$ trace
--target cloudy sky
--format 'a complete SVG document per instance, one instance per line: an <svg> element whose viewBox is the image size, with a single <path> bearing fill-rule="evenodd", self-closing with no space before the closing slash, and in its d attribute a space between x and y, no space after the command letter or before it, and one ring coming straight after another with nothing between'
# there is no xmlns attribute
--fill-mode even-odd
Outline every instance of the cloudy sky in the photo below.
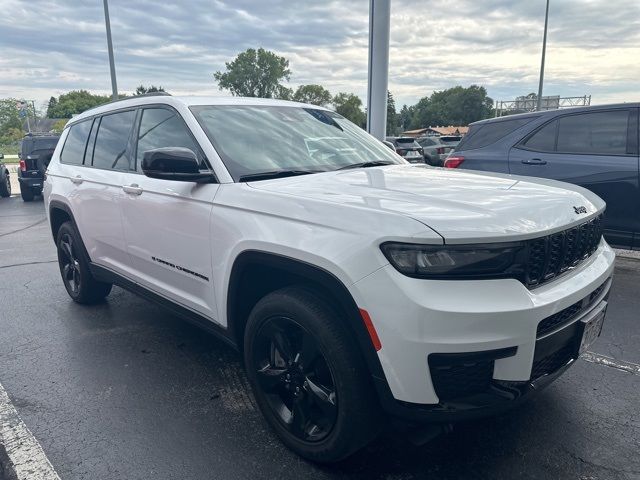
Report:
<svg viewBox="0 0 640 480"><path fill-rule="evenodd" d="M292 74L290 86L318 82L334 93L347 90L366 99L368 23L368 0L189 0L160 2L147 0L109 0L119 91L132 92L140 83L161 85L174 94L221 94L211 75L239 52L250 47L265 47L289 58ZM484 85L492 98L505 100L537 90L545 0L392 0L390 87L398 105L415 103L420 97L453 86ZM36 100L39 106L51 96L82 88L98 93L110 93L102 0L0 0L0 97L19 97ZM640 101L640 0L551 0L545 93L572 96L592 94L594 103Z"/></svg>

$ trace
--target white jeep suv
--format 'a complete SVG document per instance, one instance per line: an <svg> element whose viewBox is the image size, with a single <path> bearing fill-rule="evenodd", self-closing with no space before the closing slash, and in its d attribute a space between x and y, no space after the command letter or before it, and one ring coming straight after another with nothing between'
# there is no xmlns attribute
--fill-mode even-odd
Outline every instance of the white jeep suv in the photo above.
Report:
<svg viewBox="0 0 640 480"><path fill-rule="evenodd" d="M600 234L605 202L584 188L547 180L409 165L386 146L334 112L317 106L263 99L144 96L110 103L74 117L66 126L48 168L44 189L47 213L57 248L62 279L71 299L83 304L101 301L115 284L161 303L223 337L243 353L247 374L258 405L269 423L285 444L305 458L328 463L345 457L374 438L388 418L401 418L413 424L442 424L497 412L513 405L559 376L599 334L605 314L615 255Z"/></svg>

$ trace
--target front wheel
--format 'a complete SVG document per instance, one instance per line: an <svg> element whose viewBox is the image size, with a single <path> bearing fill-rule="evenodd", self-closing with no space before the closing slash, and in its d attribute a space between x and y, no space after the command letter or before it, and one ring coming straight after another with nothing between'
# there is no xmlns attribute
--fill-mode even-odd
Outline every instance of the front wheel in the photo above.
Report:
<svg viewBox="0 0 640 480"><path fill-rule="evenodd" d="M245 333L244 352L248 377L260 409L281 440L291 449L303 457L316 462L335 462L350 455L375 437L380 427L375 395L363 360L340 316L327 302L309 290L296 287L288 287L269 294L257 303L250 315Z"/></svg>
<svg viewBox="0 0 640 480"><path fill-rule="evenodd" d="M113 285L97 281L93 276L89 268L89 260L81 240L80 236L72 222L66 222L59 228L56 242L58 254L58 260L60 271L64 285L70 297L76 302L82 304L91 304L102 301L110 292Z"/></svg>

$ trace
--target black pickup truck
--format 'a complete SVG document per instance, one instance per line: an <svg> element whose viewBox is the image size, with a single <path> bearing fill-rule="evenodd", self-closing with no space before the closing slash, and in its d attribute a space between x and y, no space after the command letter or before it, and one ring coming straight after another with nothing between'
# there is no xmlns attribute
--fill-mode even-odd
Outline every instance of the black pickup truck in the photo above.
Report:
<svg viewBox="0 0 640 480"><path fill-rule="evenodd" d="M45 172L59 139L59 135L53 134L42 134L28 133L22 140L19 154L20 164L18 171L18 179L20 186L22 199L27 202L33 200L35 196L41 194L42 190Z"/></svg>

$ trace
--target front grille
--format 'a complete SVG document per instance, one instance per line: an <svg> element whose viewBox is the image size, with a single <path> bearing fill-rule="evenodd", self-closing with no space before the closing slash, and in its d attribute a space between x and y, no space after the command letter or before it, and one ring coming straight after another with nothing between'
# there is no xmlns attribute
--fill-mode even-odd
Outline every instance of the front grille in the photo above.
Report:
<svg viewBox="0 0 640 480"><path fill-rule="evenodd" d="M581 300L562 310L542 320L538 325L536 335L539 338L557 329L566 324L570 323L579 313L589 309L598 298L607 285L608 281L607 280L589 295Z"/></svg>
<svg viewBox="0 0 640 480"><path fill-rule="evenodd" d="M526 241L527 257L525 277L525 284L530 288L538 286L553 279L570 268L575 267L596 251L602 236L602 216L600 215L592 220L567 230L544 237Z"/></svg>
<svg viewBox="0 0 640 480"><path fill-rule="evenodd" d="M573 343L570 343L556 351L538 360L535 360L532 367L531 380L534 380L547 374L551 374L567 364L571 360L577 359L576 348Z"/></svg>

